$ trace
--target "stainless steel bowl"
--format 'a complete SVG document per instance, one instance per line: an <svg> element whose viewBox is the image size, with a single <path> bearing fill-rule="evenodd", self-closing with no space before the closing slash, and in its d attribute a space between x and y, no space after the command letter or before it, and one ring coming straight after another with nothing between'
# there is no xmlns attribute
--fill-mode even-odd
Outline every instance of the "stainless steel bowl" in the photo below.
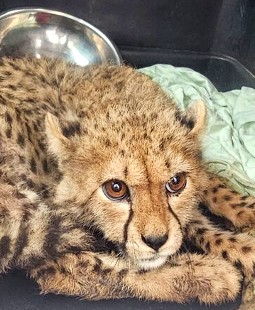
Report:
<svg viewBox="0 0 255 310"><path fill-rule="evenodd" d="M51 57L57 57L66 59L78 65L83 66L91 64L106 63L121 64L121 57L113 43L100 31L90 24L82 20L67 14L50 10L35 8L26 8L9 11L0 16L0 57L4 56L21 57L27 55L31 55L41 59L42 56Z"/></svg>

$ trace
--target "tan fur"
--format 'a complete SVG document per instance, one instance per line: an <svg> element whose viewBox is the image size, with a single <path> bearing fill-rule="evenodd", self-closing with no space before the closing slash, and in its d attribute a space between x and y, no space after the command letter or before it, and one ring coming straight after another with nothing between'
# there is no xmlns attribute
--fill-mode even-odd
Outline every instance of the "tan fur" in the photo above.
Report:
<svg viewBox="0 0 255 310"><path fill-rule="evenodd" d="M224 181L218 178L211 174L210 179L210 192L206 195L209 208L213 211L212 212L220 216L228 218L236 228L243 228L246 226L251 226L251 227L255 225L255 201L254 197L245 196L237 195L234 191L230 191L224 182Z"/></svg>
<svg viewBox="0 0 255 310"><path fill-rule="evenodd" d="M40 284L42 291L74 295L89 299L133 297L182 302L196 299L206 303L217 303L234 299L239 291L242 271L248 279L254 272L255 254L254 241L246 235L224 230L212 225L199 208L202 202L209 204L208 208L214 213L227 219L235 226L254 225L254 198L244 198L226 188L220 180L207 174L202 161L199 147L205 121L205 108L202 102L195 103L185 114L180 112L160 88L147 77L126 66L101 66L82 68L57 60L43 59L23 59L17 60L3 59L0 65L0 181L0 271L17 266L25 269ZM104 192L104 183L116 179L126 183L131 195L121 200L111 200ZM166 184L181 172L186 177L186 185L178 194L169 194L166 189ZM181 253L181 245L190 242L204 250L204 255ZM234 201L237 206L233 206L230 201Z"/></svg>

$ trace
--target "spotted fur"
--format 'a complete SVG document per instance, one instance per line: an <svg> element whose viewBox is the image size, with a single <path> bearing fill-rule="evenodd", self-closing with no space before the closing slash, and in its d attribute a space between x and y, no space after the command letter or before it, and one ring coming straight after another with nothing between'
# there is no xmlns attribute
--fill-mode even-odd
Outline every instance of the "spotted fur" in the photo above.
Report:
<svg viewBox="0 0 255 310"><path fill-rule="evenodd" d="M207 303L217 303L234 299L238 294L243 273L247 279L253 276L255 260L255 241L245 234L234 232L213 224L206 214L210 211L226 222L238 228L255 224L255 198L241 196L231 190L219 179L208 174L201 159L200 140L205 120L205 109L202 102L195 104L185 114L179 111L174 104L157 85L144 75L126 66L101 66L82 68L58 60L42 59L24 59L14 60L3 58L0 64L0 271L16 267L23 268L37 281L44 292L52 292L79 296L89 299L136 297L148 299L184 302L194 299ZM121 180L128 185L130 196L121 200L110 200L101 188L104 183L114 179ZM169 194L166 189L166 183L179 173L184 173L187 185L177 194ZM200 249L201 254L187 252L188 243Z"/></svg>

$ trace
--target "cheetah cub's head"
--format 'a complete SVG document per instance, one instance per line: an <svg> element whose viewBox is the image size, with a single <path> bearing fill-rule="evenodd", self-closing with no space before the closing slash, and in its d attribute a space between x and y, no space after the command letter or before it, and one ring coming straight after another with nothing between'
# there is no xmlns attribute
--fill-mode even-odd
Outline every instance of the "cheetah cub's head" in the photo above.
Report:
<svg viewBox="0 0 255 310"><path fill-rule="evenodd" d="M164 264L169 256L178 252L183 241L183 232L192 217L192 213L200 198L201 191L206 186L206 177L200 159L199 141L205 120L205 108L201 102L192 106L185 115L180 112L166 95L148 78L131 70L132 69L118 69L123 71L122 87L117 89L115 80L102 76L102 80L92 98L97 104L89 104L89 96L86 92L90 85L85 84L84 90L80 95L87 103L81 105L80 109L84 112L80 118L81 129L79 133L69 137L64 136L61 127L61 121L49 114L46 117L46 130L50 150L58 159L64 177L57 187L56 202L63 205L68 205L68 212L80 223L90 230L95 239L94 246L95 250L115 252L117 256L122 256L135 266L145 270L158 267ZM124 70L130 70L125 76ZM86 111L86 104L90 107ZM99 244L104 246L97 248Z"/></svg>

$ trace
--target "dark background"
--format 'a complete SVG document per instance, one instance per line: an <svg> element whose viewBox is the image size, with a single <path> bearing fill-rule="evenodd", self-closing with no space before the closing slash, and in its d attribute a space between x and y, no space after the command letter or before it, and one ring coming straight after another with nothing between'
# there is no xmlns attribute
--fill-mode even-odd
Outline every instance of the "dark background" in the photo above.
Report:
<svg viewBox="0 0 255 310"><path fill-rule="evenodd" d="M249 0L61 0L0 0L0 11L29 6L59 10L83 19L97 27L110 37L119 48L126 63L139 67L160 63L167 63L179 66L186 66L194 69L209 77L219 90L224 91L245 86L255 87L255 24L255 0ZM233 310L238 308L239 301L218 307L199 306L195 304L185 306L166 303L145 302L135 300L88 302L68 297L51 295L41 296L37 287L33 281L26 279L22 272L17 271L3 276L0 280L0 310L37 310L108 309L121 309L126 310L137 309L158 310L175 309L185 310L198 309L218 309Z"/></svg>

